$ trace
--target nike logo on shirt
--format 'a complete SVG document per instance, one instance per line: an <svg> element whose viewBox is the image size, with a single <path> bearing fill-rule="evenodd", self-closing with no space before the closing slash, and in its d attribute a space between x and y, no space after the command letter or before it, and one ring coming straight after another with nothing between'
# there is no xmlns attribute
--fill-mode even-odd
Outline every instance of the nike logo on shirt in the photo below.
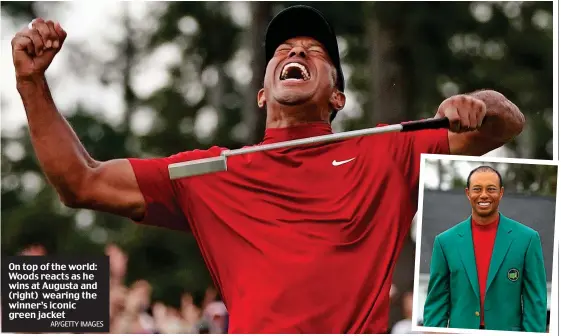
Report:
<svg viewBox="0 0 561 336"><path fill-rule="evenodd" d="M333 166L337 166L342 165L351 161L355 159L356 158L352 158L347 160L341 161L339 161L333 160L332 164Z"/></svg>

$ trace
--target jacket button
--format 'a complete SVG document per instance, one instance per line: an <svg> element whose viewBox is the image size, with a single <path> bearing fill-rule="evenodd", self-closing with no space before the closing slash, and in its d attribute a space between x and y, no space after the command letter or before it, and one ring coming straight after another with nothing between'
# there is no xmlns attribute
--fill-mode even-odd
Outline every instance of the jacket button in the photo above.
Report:
<svg viewBox="0 0 561 336"><path fill-rule="evenodd" d="M481 314L477 311L474 313L476 314L474 315L479 317L480 315Z"/></svg>

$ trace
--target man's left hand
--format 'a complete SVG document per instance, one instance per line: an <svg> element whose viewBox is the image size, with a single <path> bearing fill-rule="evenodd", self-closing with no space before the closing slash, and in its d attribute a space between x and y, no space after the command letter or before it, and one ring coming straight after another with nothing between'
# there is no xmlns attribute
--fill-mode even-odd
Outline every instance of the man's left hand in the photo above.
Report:
<svg viewBox="0 0 561 336"><path fill-rule="evenodd" d="M478 129L482 126L483 120L486 114L486 104L481 100L468 95L455 95L443 101L439 107L435 118L447 117L450 122L450 129L452 132L459 133L474 131Z"/></svg>

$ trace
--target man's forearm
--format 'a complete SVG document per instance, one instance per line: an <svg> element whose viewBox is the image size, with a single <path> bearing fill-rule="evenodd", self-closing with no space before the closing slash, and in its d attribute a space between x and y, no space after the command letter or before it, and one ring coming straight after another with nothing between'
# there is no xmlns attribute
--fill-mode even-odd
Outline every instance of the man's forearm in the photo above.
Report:
<svg viewBox="0 0 561 336"><path fill-rule="evenodd" d="M72 202L76 192L81 184L88 167L93 167L97 163L90 157L73 130L63 116L59 113L53 100L45 77L40 77L30 81L18 81L17 85L27 116L32 143L42 169L50 182L57 190L62 200L66 203Z"/></svg>
<svg viewBox="0 0 561 336"><path fill-rule="evenodd" d="M484 102L486 106L486 119L480 130L476 131L482 136L503 144L510 141L522 132L525 122L525 118L517 106L500 93L492 90L481 90L468 94Z"/></svg>
<svg viewBox="0 0 561 336"><path fill-rule="evenodd" d="M443 102L436 115L438 117L446 115L446 109L452 105L452 107L461 106L463 111L461 113L464 119L468 119L476 118L477 113L473 101L466 100L464 97L468 96L484 104L486 113L483 120L481 127L474 131L458 133L451 130L449 132L449 138L450 154L459 155L472 155L477 156L482 155L502 146L512 140L522 132L525 122L524 116L515 104L508 100L505 96L498 92L490 90L481 90L468 94L455 96L448 99ZM467 122L462 121L462 124L472 123L471 121ZM443 106L447 102L448 100L448 106ZM450 101L455 99L454 104Z"/></svg>

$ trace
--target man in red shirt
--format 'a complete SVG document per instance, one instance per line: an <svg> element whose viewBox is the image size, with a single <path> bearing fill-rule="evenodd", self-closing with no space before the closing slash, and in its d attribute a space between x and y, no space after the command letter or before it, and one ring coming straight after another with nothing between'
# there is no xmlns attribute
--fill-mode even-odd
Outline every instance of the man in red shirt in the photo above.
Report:
<svg viewBox="0 0 561 336"><path fill-rule="evenodd" d="M451 130L433 130L356 138L332 143L310 145L237 156L229 159L227 172L170 181L168 174L168 164L220 155L223 148L187 151L164 158L144 159L120 159L100 162L89 156L68 124L58 112L49 92L44 72L62 45L66 34L59 24L39 19L12 40L18 87L26 110L35 151L45 173L67 206L92 209L125 216L138 222L192 233L196 238L208 267L230 313L229 333L374 333L387 331L390 286L393 268L415 213L421 153L443 153L481 155L508 142L520 133L525 121L517 107L497 91L486 90L448 98L439 107L436 116L451 119ZM345 85L335 33L320 12L305 6L294 6L278 14L267 28L265 46L267 65L263 88L257 94L257 104L267 110L266 129L262 144L332 133L330 122L345 105Z"/></svg>
<svg viewBox="0 0 561 336"><path fill-rule="evenodd" d="M424 326L475 329L540 332L545 332L547 313L547 286L545 269L539 234L534 230L505 216L499 212L499 205L504 193L502 178L499 172L488 166L480 166L470 173L467 180L466 194L473 210L469 218L436 237L433 250L428 291L424 311Z"/></svg>

